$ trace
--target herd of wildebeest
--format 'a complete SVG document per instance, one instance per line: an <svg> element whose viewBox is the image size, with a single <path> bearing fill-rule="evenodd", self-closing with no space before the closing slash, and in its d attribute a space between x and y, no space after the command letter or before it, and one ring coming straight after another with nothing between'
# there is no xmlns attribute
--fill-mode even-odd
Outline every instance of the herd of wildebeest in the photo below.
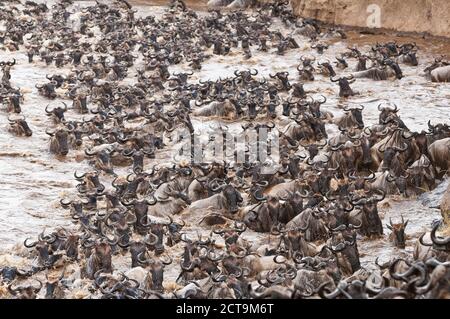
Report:
<svg viewBox="0 0 450 319"><path fill-rule="evenodd" d="M258 77L258 69L239 69L230 78L189 80L211 56L225 56L234 52L249 60L255 52L264 52L270 58L307 45L321 54L328 49L327 40L347 38L344 30L324 25L316 20L296 18L287 2L261 4L251 10L195 12L179 0L172 1L161 16L136 17L136 10L124 0L98 1L74 13L73 0L58 0L51 6L31 1L2 1L0 15L6 31L0 32L0 44L11 52L26 48L28 63L70 69L68 73L49 74L36 87L40 95L51 101L60 97L73 102L44 108L48 117L49 150L57 160L76 150L83 150L92 167L90 171L73 173L77 181L76 198L61 198L60 205L68 211L75 225L70 229L61 228L24 241L29 253L29 266L0 268L0 284L4 287L3 298L65 298L76 287L84 287L90 298L450 298L450 237L438 235L444 222L436 222L415 243L414 252L367 269L361 266L358 248L359 240L384 240L401 250L405 248L408 219L382 221L378 213L379 203L393 195L409 198L434 189L445 177L450 165L450 128L448 124L428 122L428 127L420 132L411 131L399 117L397 105L379 105L379 124L366 127L363 117L364 105L350 107L352 96L359 94L351 88L353 81L397 81L403 78L402 65L418 66L418 46L414 43L378 43L366 52L351 46L332 62L299 55L298 75L279 71L268 78ZM170 132L185 128L192 137L197 133L190 117L203 120L247 121L242 130L279 129L281 163L275 174L263 174L261 161L235 163L224 161L205 163L179 162L154 164L158 154L177 142L164 137ZM0 96L10 123L10 134L17 136L16 144L33 133L21 111L21 104L28 96L12 85L11 71L19 64L13 59L0 62L2 70ZM303 88L303 83L312 83L318 76L336 83L336 92L347 105L341 118L320 109L328 98L313 99ZM450 62L440 57L423 71L434 82L450 82ZM208 235L189 231L185 216L195 216ZM164 275L169 266L179 272L170 288ZM270 26L275 20L292 32L285 36ZM66 118L65 113L70 107L83 116L81 121ZM265 242L245 237L249 232L267 234ZM326 125L336 125L341 133L332 137L327 136ZM118 270L114 262L119 255L126 260L127 269ZM184 64L190 71L170 73L168 67ZM78 25L68 24L75 14L78 18ZM349 70L349 61L357 61L356 69ZM60 277L45 276L50 272L60 271ZM124 176L115 173L124 168L129 172ZM123 81L134 71L134 81ZM383 235L383 223L391 231ZM267 146L264 141L259 141L259 147Z"/></svg>

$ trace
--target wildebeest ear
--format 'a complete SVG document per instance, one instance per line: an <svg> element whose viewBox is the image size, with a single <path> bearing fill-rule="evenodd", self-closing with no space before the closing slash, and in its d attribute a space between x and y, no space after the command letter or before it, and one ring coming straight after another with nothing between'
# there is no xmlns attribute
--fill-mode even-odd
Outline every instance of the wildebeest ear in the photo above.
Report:
<svg viewBox="0 0 450 319"><path fill-rule="evenodd" d="M386 226L389 230L393 230L393 228L388 224L386 224Z"/></svg>

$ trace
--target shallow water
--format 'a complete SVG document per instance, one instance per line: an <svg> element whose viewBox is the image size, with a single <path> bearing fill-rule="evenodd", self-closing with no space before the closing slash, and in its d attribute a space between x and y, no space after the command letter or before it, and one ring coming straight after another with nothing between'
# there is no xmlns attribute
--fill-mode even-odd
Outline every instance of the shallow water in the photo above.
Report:
<svg viewBox="0 0 450 319"><path fill-rule="evenodd" d="M8 254L12 246L28 237L34 237L44 229L48 231L58 226L73 227L66 211L60 207L59 200L74 193L76 182L73 177L73 171L84 171L91 169L86 160L79 161L81 151L71 150L65 160L57 159L48 152L48 137L45 133L45 128L54 126L43 110L50 101L38 96L35 84L47 81L44 75L62 72L54 67L46 67L42 61L29 65L23 48L18 52L0 51L0 60L10 60L16 57L17 65L12 68L12 85L21 88L25 96L22 108L34 135L29 138L13 138L8 129L7 110L1 109L0 115L0 252ZM450 84L433 84L419 74L433 58L434 51L429 51L419 51L419 67L402 66L405 77L399 81L385 81L357 80L351 87L362 94L346 101L338 98L338 86L320 75L316 76L316 81L305 84L305 88L314 97L324 93L328 99L322 108L333 113L336 117L342 114L342 107L348 104L364 104L363 116L366 126L379 122L377 104L387 101L397 104L400 110L399 114L409 128L416 131L427 130L427 121L450 123ZM257 68L260 75L268 78L270 73L288 70L291 78L295 80L297 73L296 68L302 55L316 56L318 61L329 59L333 62L335 55L344 52L349 43L336 40L322 56L318 55L304 38L296 36L300 49L289 50L283 57L272 52L268 54L252 50L253 57L245 61L241 53L232 53L228 56L214 56L203 64L202 70L191 76L190 81L224 78L232 75L235 69ZM439 210L428 207L436 206L445 187L445 182L434 191L414 199L390 199L386 205L380 204L380 211L384 226L392 218L397 222L401 215L410 220L406 233L410 236L406 250L411 253L416 237L429 228L432 221L440 217ZM389 243L387 236L389 231L385 228L385 237L378 240L358 240L363 266L378 257L384 260L400 252ZM138 15L161 15L164 8L155 6L137 6ZM217 125L217 121L208 121L192 118L197 131L203 132L211 130L210 125ZM207 233L210 231L198 227L196 221L201 217L195 216L188 223L186 228L192 233L197 230ZM243 236L253 241L266 242L266 236L248 231ZM114 265L119 269L127 269L129 260L115 256ZM172 280L178 275L178 265L168 269L166 276ZM80 119L80 115L69 109L65 119ZM162 161L171 159L172 155L165 151L156 156ZM184 66L172 66L169 71L189 70ZM336 125L327 125L330 134L337 132ZM365 42L370 42L371 36L361 36ZM61 99L56 99L50 104L57 106ZM239 127L240 123L230 124L231 129ZM281 24L273 24L272 29L280 28ZM355 62L351 61L349 70L354 68ZM351 71L336 71L346 75ZM352 35L353 44L358 35ZM179 248L173 248L179 257ZM83 7L91 2L82 2ZM119 169L118 174L127 172ZM384 42L392 39L386 36ZM101 177L106 181L111 181L106 177ZM377 36L376 41L384 40ZM175 258L174 265L178 264Z"/></svg>

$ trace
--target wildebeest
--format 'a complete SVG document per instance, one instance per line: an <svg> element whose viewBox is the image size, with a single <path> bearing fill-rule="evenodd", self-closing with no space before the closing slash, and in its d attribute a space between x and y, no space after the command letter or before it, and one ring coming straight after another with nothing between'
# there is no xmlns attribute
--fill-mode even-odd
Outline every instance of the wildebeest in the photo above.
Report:
<svg viewBox="0 0 450 319"><path fill-rule="evenodd" d="M234 214L238 211L238 207L239 203L243 201L241 194L236 189L236 188L229 184L224 183L212 189L214 191L219 191L221 192L210 197L196 201L189 206L189 211L193 211L206 210L210 209L216 211L222 211L225 213L229 213Z"/></svg>
<svg viewBox="0 0 450 319"><path fill-rule="evenodd" d="M355 78L368 78L379 81L380 80L387 80L388 78L395 77L398 79L402 79L403 75L401 70L397 63L391 61L385 63L387 64L380 67L373 67L367 70L356 72L352 74Z"/></svg>
<svg viewBox="0 0 450 319"><path fill-rule="evenodd" d="M212 102L193 111L193 115L204 117L210 117L214 116L221 117L229 119L233 119L237 116L235 107L229 100L225 99L221 100L213 101ZM199 106L199 105L196 101L196 105Z"/></svg>
<svg viewBox="0 0 450 319"><path fill-rule="evenodd" d="M8 285L8 290L10 294L16 298L21 299L35 299L40 291L42 289L43 285L42 281L36 279L35 281L39 282L38 286L34 285L23 285L19 286L12 283Z"/></svg>
<svg viewBox="0 0 450 319"><path fill-rule="evenodd" d="M55 89L57 85L57 82L55 81L51 81L51 82L41 85L36 84L35 86L38 90L41 95L50 99L55 99L57 96Z"/></svg>
<svg viewBox="0 0 450 319"><path fill-rule="evenodd" d="M46 106L45 111L48 116L52 116L54 120L55 123L58 124L66 121L65 120L64 114L68 109L67 104L64 102L62 102L64 108L60 107L56 107L51 110L48 109L49 105Z"/></svg>
<svg viewBox="0 0 450 319"><path fill-rule="evenodd" d="M397 177L388 170L381 173L376 173L374 181L373 181L370 186L372 189L383 190L387 192L385 193L391 195L396 194L405 194L406 196L407 190L407 184L405 178L401 177Z"/></svg>
<svg viewBox="0 0 450 319"><path fill-rule="evenodd" d="M450 65L447 66L439 67L435 69L430 72L430 75L432 82L450 82Z"/></svg>
<svg viewBox="0 0 450 319"><path fill-rule="evenodd" d="M315 77L314 76L314 68L311 66L303 66L302 69L300 64L297 68L297 69L299 73L299 80L304 81L314 81Z"/></svg>
<svg viewBox="0 0 450 319"><path fill-rule="evenodd" d="M60 128L55 131L51 131L47 130L46 132L50 137L51 135L50 144L50 152L55 154L64 156L68 154L69 150L68 142L69 134L67 129L63 128Z"/></svg>
<svg viewBox="0 0 450 319"><path fill-rule="evenodd" d="M7 110L8 112L21 113L21 108L20 104L23 99L23 95L19 92L21 91L19 90L12 89L8 94L4 94L0 95L0 101L2 101L7 104Z"/></svg>
<svg viewBox="0 0 450 319"><path fill-rule="evenodd" d="M53 251L51 245L56 239L55 235L49 234L51 235L46 235L42 232L38 237L37 241L30 243L28 242L29 238L24 241L24 246L27 248L35 248L37 253L38 259L39 264L45 267L51 267L62 257L62 253L57 253Z"/></svg>
<svg viewBox="0 0 450 319"><path fill-rule="evenodd" d="M90 279L94 279L94 275L99 271L107 273L112 273L113 270L112 265L112 250L111 246L118 243L118 237L110 242L100 241L102 242L94 242L96 241L82 243L82 245L88 252L88 258L85 266L82 270L82 277L86 277Z"/></svg>
<svg viewBox="0 0 450 319"><path fill-rule="evenodd" d="M434 189L436 182L435 170L430 160L426 155L422 154L420 158L407 168L406 172L408 176L408 182L409 180L415 194L419 194L425 192L425 191Z"/></svg>
<svg viewBox="0 0 450 319"><path fill-rule="evenodd" d="M385 226L392 231L390 235L389 234L389 239L393 242L394 246L403 249L405 248L406 237L405 232L406 227L408 223L408 220L404 221L403 216L401 216L401 223L394 224L392 223L392 219L390 218L389 222L390 223Z"/></svg>
<svg viewBox="0 0 450 319"><path fill-rule="evenodd" d="M438 140L432 143L428 148L428 153L430 154L431 160L435 168L441 170L439 171L444 172L450 169L450 137L444 139Z"/></svg>
<svg viewBox="0 0 450 319"><path fill-rule="evenodd" d="M163 259L164 258L152 259L154 258L146 260L150 267L149 271L144 279L144 289L149 290L153 290L161 292L165 291L164 290L163 286L164 276L164 270L165 266L169 265L173 262L171 258L167 258ZM142 260L142 258L139 259Z"/></svg>
<svg viewBox="0 0 450 319"><path fill-rule="evenodd" d="M340 88L339 95L341 97L348 97L356 95L360 94L359 93L352 90L350 86L351 83L355 82L356 79L352 76L348 77L340 77L339 79L335 79L332 77L329 79L333 82L338 82Z"/></svg>
<svg viewBox="0 0 450 319"><path fill-rule="evenodd" d="M32 132L29 126L24 117L17 119L13 119L9 117L8 116L8 120L10 124L10 126L9 131L13 134L19 136L28 136L26 137L32 136Z"/></svg>
<svg viewBox="0 0 450 319"><path fill-rule="evenodd" d="M377 193L379 194L374 194L368 198L363 198L356 200L352 201L352 204L356 206L361 205L362 207L361 211L357 213L353 214L355 221L352 221L352 224L362 226L360 230L361 233L369 237L373 236L371 235L379 236L383 234L383 229L380 217L379 216L377 207L377 203L381 201L385 198L386 194L383 190Z"/></svg>
<svg viewBox="0 0 450 319"><path fill-rule="evenodd" d="M344 110L346 113L345 115L337 119L336 119L335 123L339 128L343 128L344 129L356 127L360 129L364 128L364 124L362 114L363 109L364 111L364 106L360 104L360 107L353 108L345 107Z"/></svg>
<svg viewBox="0 0 450 319"><path fill-rule="evenodd" d="M405 64L407 64L413 66L418 66L417 51L413 50L410 50L412 51L402 53L399 57L399 61Z"/></svg>
<svg viewBox="0 0 450 319"><path fill-rule="evenodd" d="M321 68L322 69L322 73L323 75L328 77L332 77L336 76L336 73L333 68L330 62L331 61L327 61L322 63L318 62L318 64Z"/></svg>
<svg viewBox="0 0 450 319"><path fill-rule="evenodd" d="M171 1L167 14L137 18L137 11L125 0L114 1L108 5L93 0L79 11L72 0L63 0L50 8L29 1L10 12L7 4L0 2L7 31L0 31L0 42L12 51L33 48L50 68L61 68L61 75L49 73L45 86L37 86L41 95L51 98L64 95L73 101L72 109L46 107L57 120L47 131L51 136L51 152L64 155L73 148L75 158L96 169L74 174L78 184L71 195L60 202L75 225L73 232L58 230L25 245L34 248L28 259L38 257L29 270L17 271L8 266L2 268L0 280L10 284L12 297L79 297L122 298L316 298L402 298L417 299L448 296L448 239L434 228L424 237L421 256L409 256L410 250L400 251L407 259L388 262L390 280L371 266L366 257L362 269L358 249L384 248L388 242L380 237L388 220L382 221L383 211L402 206L387 201L378 215L379 201L390 195L416 195L434 188L437 181L447 170L449 127L444 124L428 125L428 131L410 131L400 117L398 107L386 107L368 110L359 105L376 101L361 102L373 94L370 87L355 107L345 103L345 115L335 122L329 108L339 107L330 96L331 83L310 84L290 83L286 63L266 65L263 70L271 79L257 79L258 69L236 70L232 77L203 81L211 63L222 62L222 54L239 62L254 57L249 63L271 62L270 56L287 55L288 49L294 49L289 59L301 51L292 35L300 33L310 38L312 43L345 39L344 32L314 19L296 18L287 1L259 4L252 12L215 10L199 14L179 0ZM170 161L170 156L182 140L201 136L193 124L200 129L210 120L230 120L234 123L210 128L226 140L236 127L254 131L264 128L281 131L279 143L280 162L253 162L251 146L260 150L269 144L261 140L245 149L243 163L236 158L210 165L193 161ZM350 87L356 78L337 74L350 66L374 79L401 78L400 63L416 64L415 45L376 44L371 53L350 47L337 57L336 67L329 62L315 64L315 58L300 57L299 74L303 81L313 80L317 71L339 83L341 98L357 94ZM25 93L10 86L18 80L4 63L0 98L10 113L18 113ZM67 266L71 274L43 282L47 291L38 294L36 287L19 288L22 277L43 278L41 271ZM404 228L391 222L391 238L398 247L405 247ZM26 135L31 133L10 114L11 132ZM180 214L181 224L153 218ZM436 60L429 73L446 66L447 62ZM24 109L36 125L40 123L33 109ZM184 125L190 134L173 138ZM194 70L172 73L181 64ZM273 165L275 170L266 175L260 167ZM448 205L443 201L444 222L448 220ZM198 240L187 239L193 230L198 232ZM179 267L166 267L173 259L179 261ZM396 87L382 97L392 99ZM318 99L308 98L307 91L322 97ZM325 46L313 45L321 55ZM379 123L365 128L366 121ZM377 83L377 91L387 83ZM407 83L395 83L400 89Z"/></svg>

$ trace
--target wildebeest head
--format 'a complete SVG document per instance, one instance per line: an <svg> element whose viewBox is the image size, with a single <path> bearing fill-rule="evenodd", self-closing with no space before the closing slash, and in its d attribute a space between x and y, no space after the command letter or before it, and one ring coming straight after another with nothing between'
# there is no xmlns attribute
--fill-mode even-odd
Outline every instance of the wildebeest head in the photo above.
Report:
<svg viewBox="0 0 450 319"><path fill-rule="evenodd" d="M362 111L364 110L364 106L362 104L360 107L356 108L351 108L345 107L344 110L345 111L349 113L355 123L356 123L357 127L361 129L364 128L364 124L363 120Z"/></svg>
<svg viewBox="0 0 450 319"><path fill-rule="evenodd" d="M95 163L96 167L110 174L115 174L114 172L112 163L111 158L111 151L106 149L103 149L97 152L93 152L89 149L85 149L85 154L88 156L95 156Z"/></svg>
<svg viewBox="0 0 450 319"><path fill-rule="evenodd" d="M321 118L309 117L308 118L304 120L309 124L314 133L314 136L315 140L320 140L328 137L326 130L325 123Z"/></svg>
<svg viewBox="0 0 450 319"><path fill-rule="evenodd" d="M156 198L152 197L152 200L145 199L141 200L135 199L131 201L127 201L122 198L122 204L128 207L133 207L133 212L136 218L135 223L135 229L139 234L144 235L148 232L148 227L152 225L151 223L148 223L148 218L147 214L149 205L155 205L157 202Z"/></svg>
<svg viewBox="0 0 450 319"><path fill-rule="evenodd" d="M300 68L301 66L300 64L297 68L297 69L299 73L299 77L301 80L308 81L314 81L315 77L314 76L314 70L311 66Z"/></svg>
<svg viewBox="0 0 450 319"><path fill-rule="evenodd" d="M164 251L165 250L164 245L164 241L163 243L165 231L165 227L167 227L167 224L159 223L151 223L150 226L150 233L154 235L157 239L155 244L154 245L150 245L149 248L150 250L154 250L156 255L161 255Z"/></svg>
<svg viewBox="0 0 450 319"><path fill-rule="evenodd" d="M323 148L328 144L327 140L324 140L324 143L320 144L314 143L306 145L302 144L300 144L304 147L305 147L309 154L309 159L310 161L314 159L319 153L319 150Z"/></svg>
<svg viewBox="0 0 450 319"><path fill-rule="evenodd" d="M390 236L391 239L396 247L403 249L405 248L406 237L405 232L406 227L408 223L408 220L405 222L402 215L401 219L401 223L395 224L392 223L392 219L390 217L389 224L386 225L388 229L390 229L392 232Z"/></svg>
<svg viewBox="0 0 450 319"><path fill-rule="evenodd" d="M405 195L403 196L407 196L408 182L408 175L407 173L404 177L403 175L397 176L393 176L389 171L389 173L386 179L389 182L394 182L396 188L397 188L399 193Z"/></svg>
<svg viewBox="0 0 450 319"><path fill-rule="evenodd" d="M272 231L273 234L281 233L282 241L287 249L291 256L296 253L300 253L306 256L307 252L306 242L304 236L305 231L309 228L310 224L309 218L305 225L302 229L302 227L291 228L285 229L278 227L278 229L273 228Z"/></svg>
<svg viewBox="0 0 450 319"><path fill-rule="evenodd" d="M323 100L322 101L311 99L312 100L308 103L309 109L309 110L313 116L317 118L321 118L321 112L320 108L322 104L326 103L327 99L326 97L322 95Z"/></svg>
<svg viewBox="0 0 450 319"><path fill-rule="evenodd" d="M32 243L28 243L28 238L24 242L24 246L28 248L35 248L38 254L39 262L46 266L52 266L61 255L54 255L52 254L50 245L56 240L56 236L52 235L45 235L42 233L38 236L38 240Z"/></svg>
<svg viewBox="0 0 450 319"><path fill-rule="evenodd" d="M69 259L76 260L78 259L78 244L80 237L79 235L73 234L69 234L65 240L64 247L66 254Z"/></svg>
<svg viewBox="0 0 450 319"><path fill-rule="evenodd" d="M384 43L384 47L386 47L391 55L397 55L398 53L398 47L396 42L395 41L393 42L389 42L385 44Z"/></svg>
<svg viewBox="0 0 450 319"><path fill-rule="evenodd" d="M355 80L353 76L349 77L342 77L336 80L332 77L330 78L332 82L338 82L340 89L339 96L342 97L347 97L355 95L355 92L351 89L350 84L354 82Z"/></svg>
<svg viewBox="0 0 450 319"><path fill-rule="evenodd" d="M294 97L300 98L304 98L306 95L306 93L303 87L303 84L301 83L295 83L291 86L293 86L293 90L292 95Z"/></svg>
<svg viewBox="0 0 450 319"><path fill-rule="evenodd" d="M252 76L254 76L258 74L258 71L255 69L251 69L253 70L248 69L248 70L241 71L237 70L234 71L234 75L237 77L233 80L240 82L238 81L241 81L245 83L249 82L253 80Z"/></svg>
<svg viewBox="0 0 450 319"><path fill-rule="evenodd" d="M270 101L267 107L267 115L272 118L276 118L277 114L276 113L276 108L279 104L279 102L277 101Z"/></svg>
<svg viewBox="0 0 450 319"><path fill-rule="evenodd" d="M184 220L182 224L173 221L173 219L169 216L170 221L167 226L168 232L168 234L167 245L171 247L172 246L177 243L181 240L181 231L184 226L186 226Z"/></svg>
<svg viewBox="0 0 450 319"><path fill-rule="evenodd" d="M77 49L70 54L73 60L73 64L75 65L79 65L81 63L81 59L83 55L83 53L82 51Z"/></svg>
<svg viewBox="0 0 450 319"><path fill-rule="evenodd" d="M352 201L352 204L356 206L361 204L362 208L362 216L361 218L362 222L362 226L361 231L364 235L368 236L375 235L383 235L383 229L381 221L379 216L377 207L377 203L383 200L386 195L384 191L380 191L379 194L375 194L368 198L363 198L356 201Z"/></svg>
<svg viewBox="0 0 450 319"><path fill-rule="evenodd" d="M77 172L74 172L74 178L81 182L81 184L77 186L78 191L81 193L85 193L89 190L95 190L98 194L102 193L105 189L104 185L100 183L99 177L99 173L96 171L91 171L93 172L88 172L81 175L77 175Z"/></svg>
<svg viewBox="0 0 450 319"><path fill-rule="evenodd" d="M75 86L74 88L70 90L67 94L67 96L71 98L73 101L73 108L79 111L80 113L85 114L89 112L89 110L87 106L87 98L90 91L83 91L77 92L77 88Z"/></svg>
<svg viewBox="0 0 450 319"><path fill-rule="evenodd" d="M52 110L50 110L48 109L49 105L46 106L45 111L46 112L48 116L53 115L57 123L64 122L65 122L64 114L67 110L68 108L66 104L67 103L62 102L65 108L57 107Z"/></svg>
<svg viewBox="0 0 450 319"><path fill-rule="evenodd" d="M386 124L389 122L393 119L398 118L397 111L398 113L398 109L397 105L394 104L394 109L392 109L388 107L381 108L381 104L378 105L378 110L380 111L379 118L379 124Z"/></svg>
<svg viewBox="0 0 450 319"><path fill-rule="evenodd" d="M385 169L389 169L394 168L396 167L392 167L394 160L399 152L405 152L408 147L409 146L405 143L403 147L400 148L396 146L389 146L383 150L383 168Z"/></svg>
<svg viewBox="0 0 450 319"><path fill-rule="evenodd" d="M329 61L322 63L318 63L318 64L326 69L327 75L332 76L332 77L336 76L336 74L330 62Z"/></svg>
<svg viewBox="0 0 450 319"><path fill-rule="evenodd" d="M94 247L93 252L90 257L93 260L92 265L93 266L92 271L92 277L100 268L104 272L108 273L112 273L112 252L111 243L105 242L97 242L99 243L94 243ZM117 240L118 242L118 237Z"/></svg>
<svg viewBox="0 0 450 319"><path fill-rule="evenodd" d="M72 133L72 142L76 147L80 147L83 143L82 136L88 132L84 129L80 127L79 127L77 122L68 122L66 126L68 130Z"/></svg>
<svg viewBox="0 0 450 319"><path fill-rule="evenodd" d="M352 184L356 190L360 190L365 189L366 183L368 182L372 182L376 179L376 175L371 170L371 174L368 176L356 176L354 171L350 171L348 174L348 176L349 180L353 180Z"/></svg>
<svg viewBox="0 0 450 319"><path fill-rule="evenodd" d="M406 176L405 176L413 187L414 187L415 191L420 193L427 190L427 188L432 188L435 184L435 176L433 172L433 167L431 166L431 162L426 155L422 155L421 158L411 165L407 170Z"/></svg>
<svg viewBox="0 0 450 319"><path fill-rule="evenodd" d="M229 250L233 251L237 244L239 237L242 233L246 231L247 227L248 226L244 224L246 223L242 223L235 222L234 227L227 229L217 229L212 231L216 234L217 234L221 235L224 239L225 243L229 249Z"/></svg>
<svg viewBox="0 0 450 319"><path fill-rule="evenodd" d="M336 57L337 62L333 62L337 65L338 68L343 69L348 68L348 64L346 60L342 57Z"/></svg>
<svg viewBox="0 0 450 319"><path fill-rule="evenodd" d="M64 76L56 74L57 75L48 75L47 73L46 78L51 81L55 81L56 83L56 88L60 88L64 82L66 80Z"/></svg>
<svg viewBox="0 0 450 319"><path fill-rule="evenodd" d="M146 243L138 241L134 241L132 242L122 246L119 242L119 244L122 248L129 247L131 256L131 266L132 268L140 266L142 264L144 264L139 261L139 256L143 256L140 254L145 254L147 250L146 245ZM146 265L145 262L144 265Z"/></svg>
<svg viewBox="0 0 450 319"><path fill-rule="evenodd" d="M423 130L419 133L414 133L414 140L421 154L428 156L428 134L424 131Z"/></svg>
<svg viewBox="0 0 450 319"><path fill-rule="evenodd" d="M64 156L67 155L69 150L68 141L69 134L66 129L59 129L55 131L57 132L51 132L47 130L46 133L51 136L50 147L50 151L55 154Z"/></svg>
<svg viewBox="0 0 450 319"><path fill-rule="evenodd" d="M301 56L300 59L302 62L303 67L312 67L312 63L314 63L316 59L315 57L310 58L310 57Z"/></svg>
<svg viewBox="0 0 450 319"><path fill-rule="evenodd" d="M287 72L278 72L274 75L270 74L268 75L272 78L277 78L281 84L281 88L280 89L284 90L288 90L292 87L291 86L288 79L289 73Z"/></svg>
<svg viewBox="0 0 450 319"><path fill-rule="evenodd" d="M406 53L404 57L404 59L405 63L409 64L413 66L418 66L417 52L415 51L411 51L407 53Z"/></svg>
<svg viewBox="0 0 450 319"><path fill-rule="evenodd" d="M328 47L328 45L320 43L315 44L311 45L311 48L316 49L319 54L323 54L325 49L329 48Z"/></svg>
<svg viewBox="0 0 450 319"><path fill-rule="evenodd" d="M332 243L335 242L329 248L337 257L338 266L344 274L352 274L360 268L360 264L358 248L357 249L356 234L353 232L349 233L343 232L339 232L334 234L332 239Z"/></svg>
<svg viewBox="0 0 450 319"><path fill-rule="evenodd" d="M21 108L20 103L22 96L20 92L18 90L14 92L9 94L8 98L9 102L9 106L8 111L12 110L15 113L21 113Z"/></svg>
<svg viewBox="0 0 450 319"><path fill-rule="evenodd" d="M238 210L238 204L243 201L242 197L238 190L237 190L231 185L227 185L223 188L222 192L224 197L226 198L229 210L232 213L236 213Z"/></svg>
<svg viewBox="0 0 450 319"><path fill-rule="evenodd" d="M446 124L440 123L433 125L431 124L431 120L428 121L428 126L430 134L433 135L433 139L435 140L442 139L449 137L450 137L450 126Z"/></svg>
<svg viewBox="0 0 450 319"><path fill-rule="evenodd" d="M43 85L40 85L36 84L35 86L43 96L44 96L51 99L55 99L57 95L55 90L57 83L56 81L52 81L49 83L47 83Z"/></svg>
<svg viewBox="0 0 450 319"><path fill-rule="evenodd" d="M154 152L150 152L145 150L133 150L129 151L124 151L123 154L124 155L128 157L132 157L133 161L133 171L137 174L141 173L143 171L144 163L144 156L147 155L152 156Z"/></svg>
<svg viewBox="0 0 450 319"><path fill-rule="evenodd" d="M401 69L399 65L395 62L391 61L389 61L385 63L394 70L395 74L397 79L401 79L403 78L403 74Z"/></svg>
<svg viewBox="0 0 450 319"><path fill-rule="evenodd" d="M251 119L255 119L257 115L257 104L254 102L250 102L247 104L248 110L248 117Z"/></svg>
<svg viewBox="0 0 450 319"><path fill-rule="evenodd" d="M289 195L291 196L287 198L281 198L279 199L286 200L285 204L281 206L280 212L278 215L278 222L283 223L281 224L286 224L301 212L303 211L303 199L298 192L295 192Z"/></svg>
<svg viewBox="0 0 450 319"><path fill-rule="evenodd" d="M371 163L372 163L371 150L371 143L370 139L366 136L361 136L359 140L361 144L360 145L362 152L362 165L365 167L370 167Z"/></svg>
<svg viewBox="0 0 450 319"><path fill-rule="evenodd" d="M16 135L23 136L32 136L32 132L27 123L24 117L19 119L16 119L12 120L12 119L8 117L8 120L12 129Z"/></svg>
<svg viewBox="0 0 450 319"><path fill-rule="evenodd" d="M164 269L166 265L170 265L172 262L172 258L158 258L149 260L148 264L150 265L150 269L144 281L145 283L146 289L154 290L160 292L164 291L163 283L164 279Z"/></svg>
<svg viewBox="0 0 450 319"><path fill-rule="evenodd" d="M331 147L332 152L333 151L339 151L343 158L344 163L346 168L351 170L355 169L355 160L357 155L358 147L360 146L360 142L358 139L358 144L348 141L336 147ZM344 172L347 173L349 172Z"/></svg>

